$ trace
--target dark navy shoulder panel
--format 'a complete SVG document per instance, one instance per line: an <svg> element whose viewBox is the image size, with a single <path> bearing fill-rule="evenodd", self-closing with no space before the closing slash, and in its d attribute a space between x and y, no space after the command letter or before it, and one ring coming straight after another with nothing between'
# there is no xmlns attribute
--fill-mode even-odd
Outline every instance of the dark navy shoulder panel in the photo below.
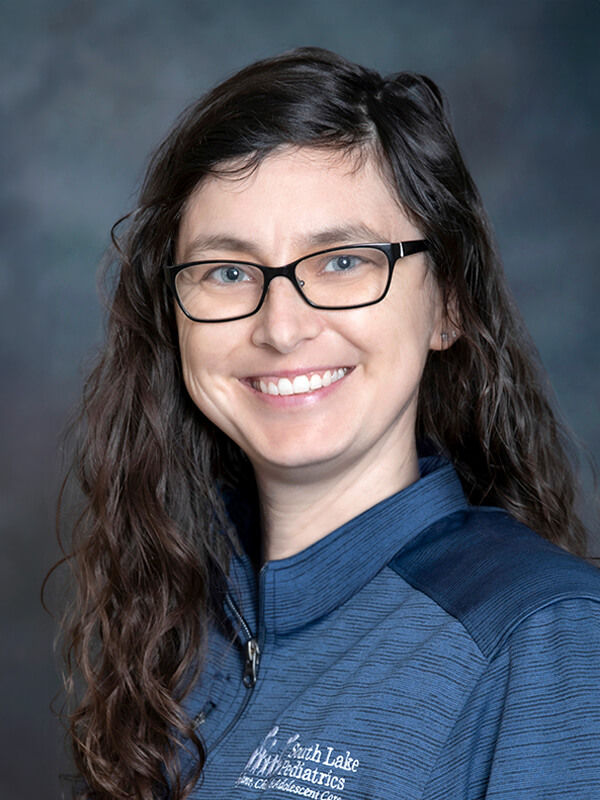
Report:
<svg viewBox="0 0 600 800"><path fill-rule="evenodd" d="M537 610L564 599L586 598L600 602L600 571L542 538L500 509L474 508L457 512L427 528L398 553L389 566L412 586L427 595L446 611L462 623L484 655L491 657L520 622Z"/></svg>

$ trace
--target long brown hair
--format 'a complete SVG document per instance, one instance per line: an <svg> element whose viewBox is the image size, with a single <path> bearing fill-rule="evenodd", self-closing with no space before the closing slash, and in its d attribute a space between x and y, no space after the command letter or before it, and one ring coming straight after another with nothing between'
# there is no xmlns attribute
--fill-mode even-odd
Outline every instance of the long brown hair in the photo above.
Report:
<svg viewBox="0 0 600 800"><path fill-rule="evenodd" d="M351 151L376 157L403 206L430 243L429 262L461 337L452 348L430 354L420 388L417 435L424 446L444 454L454 463L471 503L501 506L547 539L582 554L586 535L575 509L577 487L562 428L554 413L537 355L509 295L486 215L453 136L441 94L431 79L406 72L385 78L324 50L304 49L253 64L210 92L182 116L151 160L137 209L129 216L111 254L111 287L106 341L86 382L77 429L78 440L72 473L82 491L82 504L68 555L77 590L64 621L70 735L75 765L84 782L74 792L79 798L186 798L200 775L206 754L182 704L201 667L206 628L220 603L230 551L238 546L222 502L223 489L252 477L245 455L201 414L186 394L181 375L172 299L167 292L161 267L172 261L181 212L193 189L208 175L239 169L252 169L277 148L287 144Z"/></svg>

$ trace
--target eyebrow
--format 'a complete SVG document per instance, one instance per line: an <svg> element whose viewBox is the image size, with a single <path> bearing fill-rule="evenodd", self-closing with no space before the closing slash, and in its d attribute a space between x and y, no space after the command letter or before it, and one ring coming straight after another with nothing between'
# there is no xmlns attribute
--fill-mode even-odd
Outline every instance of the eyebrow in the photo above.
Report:
<svg viewBox="0 0 600 800"><path fill-rule="evenodd" d="M313 233L296 237L294 243L300 251L307 253L314 248L325 248L339 244L375 243L387 241L386 237L363 223L352 223L344 225L336 226ZM183 252L182 263L190 261L207 251L224 251L248 254L257 261L261 262L261 254L260 249L256 243L233 236L217 234L213 235L199 234L188 244Z"/></svg>

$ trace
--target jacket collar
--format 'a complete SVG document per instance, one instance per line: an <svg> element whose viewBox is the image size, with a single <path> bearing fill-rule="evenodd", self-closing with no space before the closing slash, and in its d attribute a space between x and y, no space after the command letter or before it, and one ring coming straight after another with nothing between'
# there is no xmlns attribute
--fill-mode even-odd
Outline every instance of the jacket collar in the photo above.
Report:
<svg viewBox="0 0 600 800"><path fill-rule="evenodd" d="M243 615L256 631L256 601L260 603L261 613L260 627L264 625L267 633L287 633L324 616L343 604L374 578L410 540L438 520L468 506L459 478L451 465L439 456L420 459L421 476L418 481L366 511L299 553L285 559L265 563L260 572L257 597L255 573L248 558L234 559L231 574Z"/></svg>

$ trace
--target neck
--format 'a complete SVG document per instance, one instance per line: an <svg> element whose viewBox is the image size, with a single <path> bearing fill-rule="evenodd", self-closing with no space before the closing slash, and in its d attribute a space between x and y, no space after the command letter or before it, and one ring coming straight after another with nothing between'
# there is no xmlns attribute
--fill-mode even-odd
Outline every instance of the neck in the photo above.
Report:
<svg viewBox="0 0 600 800"><path fill-rule="evenodd" d="M263 553L265 560L277 560L289 557L303 550L374 505L418 480L419 472L415 442L410 448L390 463L390 459L381 458L381 453L372 453L367 463L363 460L342 470L334 470L327 463L300 476L295 469L293 475L288 472L262 472L256 469L263 533Z"/></svg>

